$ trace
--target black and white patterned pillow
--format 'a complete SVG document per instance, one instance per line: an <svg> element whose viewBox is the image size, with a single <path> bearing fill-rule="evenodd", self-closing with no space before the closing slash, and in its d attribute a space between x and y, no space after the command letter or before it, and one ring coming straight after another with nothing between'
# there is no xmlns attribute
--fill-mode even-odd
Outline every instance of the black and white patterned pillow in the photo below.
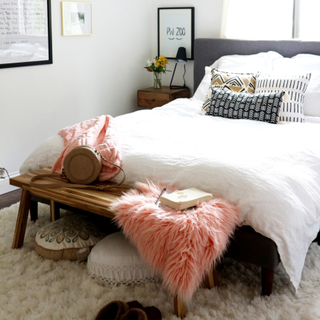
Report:
<svg viewBox="0 0 320 320"><path fill-rule="evenodd" d="M216 116L235 119L245 119L261 121L276 124L278 120L279 113L285 92L266 93L252 94L244 92L235 92L228 89L213 87L209 89L212 91L210 103L205 110L206 110L206 115Z"/></svg>
<svg viewBox="0 0 320 320"><path fill-rule="evenodd" d="M256 75L252 73L237 73L226 71L224 71L213 68L211 71L211 83L202 108L204 111L210 102L211 96L211 92L210 87L218 87L227 89L238 92L245 92L254 93L255 91L256 79Z"/></svg>
<svg viewBox="0 0 320 320"><path fill-rule="evenodd" d="M305 122L305 118L303 108L304 101L305 97L305 93L307 89L309 82L311 78L311 73L307 73L300 75L293 75L271 74L259 74L256 81L256 93L268 93L285 91L288 94L289 98L284 100L282 105L279 116L279 121L284 122Z"/></svg>

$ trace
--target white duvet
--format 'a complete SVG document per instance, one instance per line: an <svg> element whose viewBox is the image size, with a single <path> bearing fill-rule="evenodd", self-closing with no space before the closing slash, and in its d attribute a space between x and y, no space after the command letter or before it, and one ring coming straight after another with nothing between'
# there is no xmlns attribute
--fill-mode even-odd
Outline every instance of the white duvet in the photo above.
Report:
<svg viewBox="0 0 320 320"><path fill-rule="evenodd" d="M191 99L178 99L163 107L150 110L143 110L117 117L119 139L123 162L123 168L126 173L126 184L148 179L157 182L172 184L179 188L195 187L211 193L216 197L227 199L237 205L246 224L250 225L259 233L272 239L277 245L280 257L294 287L298 288L308 247L317 235L320 225L320 124L314 123L273 125L256 121L227 119L203 115L200 110L202 104ZM36 150L24 163L20 169L21 173L53 164L46 160L40 164ZM60 137L56 136L50 139L51 145L44 143L40 149L58 153L63 146Z"/></svg>

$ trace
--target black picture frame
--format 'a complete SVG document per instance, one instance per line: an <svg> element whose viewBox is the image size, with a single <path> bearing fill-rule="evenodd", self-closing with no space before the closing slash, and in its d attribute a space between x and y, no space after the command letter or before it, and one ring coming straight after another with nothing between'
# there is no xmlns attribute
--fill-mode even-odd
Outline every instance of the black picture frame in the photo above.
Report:
<svg viewBox="0 0 320 320"><path fill-rule="evenodd" d="M194 60L194 40L195 36L194 32L195 16L195 7L164 7L158 9L158 57L162 55L169 59L175 59L179 47L185 47L187 54L187 60Z"/></svg>
<svg viewBox="0 0 320 320"><path fill-rule="evenodd" d="M13 1L0 0L0 21L0 68L6 68L53 64L52 49L51 0L45 0L29 1L27 0Z"/></svg>

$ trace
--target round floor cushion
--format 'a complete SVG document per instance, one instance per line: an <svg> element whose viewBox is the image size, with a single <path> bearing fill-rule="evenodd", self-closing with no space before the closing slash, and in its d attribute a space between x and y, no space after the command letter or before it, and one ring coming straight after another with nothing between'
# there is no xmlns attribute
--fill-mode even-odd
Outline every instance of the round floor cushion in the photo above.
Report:
<svg viewBox="0 0 320 320"><path fill-rule="evenodd" d="M87 258L93 246L97 244L100 240L108 235L102 231L99 226L91 221L89 217L82 215L72 214L50 223L39 230L36 235L34 241L34 250L40 255L48 259L55 260L77 260L81 261Z"/></svg>
<svg viewBox="0 0 320 320"><path fill-rule="evenodd" d="M153 272L147 264L141 259L137 250L124 236L121 232L116 232L107 236L103 239L92 249L87 262L87 266L89 275L98 279L105 284L116 285L120 284L131 285L148 282L157 282L161 279L157 274Z"/></svg>

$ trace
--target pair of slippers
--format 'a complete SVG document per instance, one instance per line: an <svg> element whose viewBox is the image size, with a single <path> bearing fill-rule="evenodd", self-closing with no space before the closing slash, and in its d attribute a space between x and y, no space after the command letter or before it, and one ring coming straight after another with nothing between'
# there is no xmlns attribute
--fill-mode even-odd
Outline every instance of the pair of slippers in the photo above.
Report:
<svg viewBox="0 0 320 320"><path fill-rule="evenodd" d="M95 319L96 320L161 320L162 315L159 309L153 306L144 308L138 301L125 302L116 300L111 302L102 308L99 312Z"/></svg>

